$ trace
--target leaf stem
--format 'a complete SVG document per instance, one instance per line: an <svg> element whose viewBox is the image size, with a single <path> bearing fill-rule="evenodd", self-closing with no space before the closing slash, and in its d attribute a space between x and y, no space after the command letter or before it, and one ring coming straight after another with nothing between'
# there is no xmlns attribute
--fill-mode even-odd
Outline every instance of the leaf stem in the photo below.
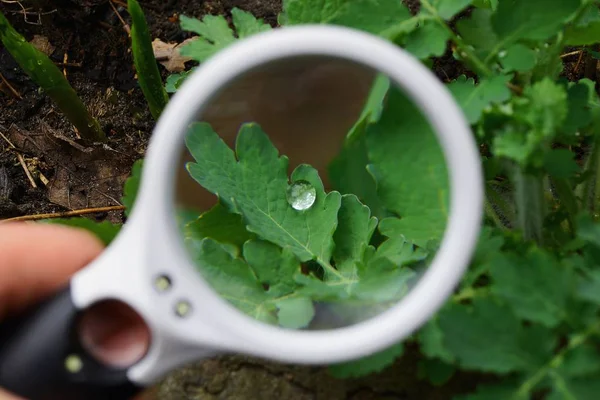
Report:
<svg viewBox="0 0 600 400"><path fill-rule="evenodd" d="M516 166L514 175L515 195L515 201L517 208L517 221L518 227L522 230L525 240L535 240L538 244L542 242L543 236L542 231L544 218L546 213L544 194L544 185L541 177L531 175L524 173L520 167Z"/></svg>
<svg viewBox="0 0 600 400"><path fill-rule="evenodd" d="M493 75L493 71L478 57L475 54L463 40L463 39L454 32L448 25L444 19L439 16L436 8L432 6L429 0L421 0L421 5L431 13L438 24L444 28L450 36L452 41L456 44L459 49L459 53L461 57L469 60L473 66L477 74L485 77L489 77Z"/></svg>
<svg viewBox="0 0 600 400"><path fill-rule="evenodd" d="M571 351L577 348L586 342L589 337L600 332L600 320L583 331L571 337L567 345L529 378L521 384L513 398L522 398L528 395L548 374L561 365L565 356Z"/></svg>
<svg viewBox="0 0 600 400"><path fill-rule="evenodd" d="M566 211L568 215L568 221L571 228L572 232L575 232L575 219L578 213L579 209L578 203L570 183L567 179L561 178L552 179L552 180L555 191L559 199L561 204L564 205Z"/></svg>
<svg viewBox="0 0 600 400"><path fill-rule="evenodd" d="M596 139L594 141L591 152L586 162L585 169L585 173L592 172L591 177L586 180L585 183L577 188L577 195L581 198L582 204L582 208L593 214L597 211L597 208L600 201L600 145Z"/></svg>

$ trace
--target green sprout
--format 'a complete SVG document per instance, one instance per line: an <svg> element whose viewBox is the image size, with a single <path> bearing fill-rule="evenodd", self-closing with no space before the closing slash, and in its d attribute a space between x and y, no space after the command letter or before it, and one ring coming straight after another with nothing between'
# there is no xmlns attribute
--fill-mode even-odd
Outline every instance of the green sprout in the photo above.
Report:
<svg viewBox="0 0 600 400"><path fill-rule="evenodd" d="M97 120L91 116L83 103L58 67L47 56L25 40L10 24L0 11L0 38L4 46L20 66L35 83L41 87L44 91L57 105L79 132L82 138L94 142L105 141L106 137Z"/></svg>
<svg viewBox="0 0 600 400"><path fill-rule="evenodd" d="M145 17L142 9L136 0L128 0L128 10L132 19L131 37L132 41L132 51L139 84L146 99L152 115L157 120L169 99L168 95L163 86L159 70L155 58L152 47L151 39Z"/></svg>

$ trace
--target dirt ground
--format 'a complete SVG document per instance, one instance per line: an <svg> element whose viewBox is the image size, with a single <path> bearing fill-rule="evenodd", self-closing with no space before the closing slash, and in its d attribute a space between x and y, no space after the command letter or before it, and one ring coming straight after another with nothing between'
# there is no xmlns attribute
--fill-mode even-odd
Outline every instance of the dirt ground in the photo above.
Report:
<svg viewBox="0 0 600 400"><path fill-rule="evenodd" d="M25 16L19 4L0 1L0 8L17 30L30 40L36 35L44 36L51 46L51 58L64 68L69 80L110 138L106 145L86 144L78 140L74 129L49 100L21 71L6 50L0 46L0 71L5 82L0 84L0 219L23 215L120 205L123 184L134 161L143 157L154 124L141 92L136 83L128 37L108 0L22 0L22 6L29 10ZM406 355L391 368L382 373L360 379L343 381L332 378L325 369L279 365L242 357L225 357L208 360L176 372L158 386L159 398L168 400L197 399L326 399L330 400L343 399L448 399L454 394L472 390L481 376L457 375L442 388L432 386L417 377L418 353L410 347ZM141 0L153 37L168 42L180 42L188 36L179 29L177 14L200 17L207 13L228 15L233 6L246 10L274 25L281 6L281 0ZM464 72L449 54L435 61L435 70L439 78L446 81ZM109 219L115 222L124 220L121 211L89 215L99 220ZM127 20L128 16L120 1L114 1L118 11ZM407 0L412 11L417 11L419 0ZM161 68L164 78L169 74Z"/></svg>

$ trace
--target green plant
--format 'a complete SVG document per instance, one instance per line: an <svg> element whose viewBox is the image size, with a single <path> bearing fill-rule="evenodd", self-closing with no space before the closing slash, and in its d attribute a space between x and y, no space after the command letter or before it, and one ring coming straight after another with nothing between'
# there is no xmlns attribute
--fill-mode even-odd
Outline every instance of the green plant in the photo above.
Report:
<svg viewBox="0 0 600 400"><path fill-rule="evenodd" d="M128 10L132 19L131 36L132 51L139 84L145 97L151 113L154 119L158 119L162 111L169 100L168 95L164 88L152 47L151 39L145 17L142 9L136 0L128 0Z"/></svg>
<svg viewBox="0 0 600 400"><path fill-rule="evenodd" d="M44 91L57 105L77 129L83 138L93 142L105 141L106 137L99 124L90 114L60 70L47 56L25 40L10 24L0 11L0 39L5 47L21 67L35 83L41 87Z"/></svg>
<svg viewBox="0 0 600 400"><path fill-rule="evenodd" d="M181 49L181 54L201 63L220 50L237 40L245 38L254 34L270 30L271 26L256 18L251 14L234 7L231 12L233 24L235 31L230 28L226 19L222 16L218 16L206 15L202 21L182 15L180 19L182 30L194 32L199 35L196 40L188 44ZM166 89L169 93L174 93L193 70L185 72L171 75L167 78Z"/></svg>
<svg viewBox="0 0 600 400"><path fill-rule="evenodd" d="M596 399L600 390L600 333L600 101L596 82L587 78L566 79L562 55L576 47L587 52L599 43L600 2L589 0L422 0L420 13L412 15L396 0L285 0L281 24L327 23L345 25L383 36L426 62L449 51L467 74L452 78L447 87L461 106L480 145L486 180L486 219L475 256L459 287L439 313L409 339L421 349L420 376L439 386L461 371L477 371L490 377L472 393L456 397L465 400L518 399ZM179 220L193 254L207 266L206 275L225 296L234 294L242 310L264 321L294 328L305 326L311 320L311 301L373 301L399 298L412 271L426 264L442 233L449 187L440 153L429 126L404 96L383 80L377 80L361 116L348 135L342 151L329 168L329 176L334 190L326 194L314 169L302 165L288 179L285 158L280 156L258 125L245 125L240 131L235 155L207 124L192 127L186 145L197 160L189 166L190 175L211 192L222 194L219 205L196 218L188 213ZM365 359L330 367L333 374L340 377L358 376L380 370L402 355L402 343ZM298 224L285 192L300 180L303 195L313 187L315 203L305 211L307 225ZM306 225L314 229L324 246L306 242ZM278 211L269 222L261 212L272 201ZM264 196L266 178L274 182L274 196L268 200ZM298 273L301 261L310 261L310 274ZM256 165L266 165L269 177L255 172ZM222 174L225 170L230 181L226 187ZM417 179L426 168L428 179Z"/></svg>

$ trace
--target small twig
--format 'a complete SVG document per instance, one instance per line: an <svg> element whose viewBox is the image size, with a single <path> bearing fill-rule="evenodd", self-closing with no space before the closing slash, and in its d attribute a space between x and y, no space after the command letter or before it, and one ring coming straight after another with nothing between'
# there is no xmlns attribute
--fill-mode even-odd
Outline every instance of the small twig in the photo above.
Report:
<svg viewBox="0 0 600 400"><path fill-rule="evenodd" d="M578 51L574 51L567 53L561 55L560 58L565 58L583 53L583 51L581 50L576 50Z"/></svg>
<svg viewBox="0 0 600 400"><path fill-rule="evenodd" d="M63 218L67 217L80 216L90 214L124 210L125 206L109 206L105 207L89 208L64 212L29 215L0 220L0 224L1 223L24 221L30 221L46 219Z"/></svg>
<svg viewBox="0 0 600 400"><path fill-rule="evenodd" d="M23 99L23 98L19 92L8 82L4 76L0 73L0 79L6 86L13 95L21 100Z"/></svg>
<svg viewBox="0 0 600 400"><path fill-rule="evenodd" d="M67 67L73 67L80 68L82 67L82 63L71 62L67 62L63 61L64 62L58 62L54 63L58 66ZM66 72L66 67L65 70ZM66 53L65 54L66 56Z"/></svg>
<svg viewBox="0 0 600 400"><path fill-rule="evenodd" d="M577 74L577 72L583 59L584 53L585 52L581 51L577 62L574 68L574 73Z"/></svg>
<svg viewBox="0 0 600 400"><path fill-rule="evenodd" d="M17 157L31 185L34 189L38 187L34 180L23 157L20 153L17 153Z"/></svg>
<svg viewBox="0 0 600 400"><path fill-rule="evenodd" d="M123 2L119 0L112 0L112 2L125 8L127 8L128 7L127 3Z"/></svg>
<svg viewBox="0 0 600 400"><path fill-rule="evenodd" d="M17 150L16 146L0 131L0 136L8 143L11 148Z"/></svg>
<svg viewBox="0 0 600 400"><path fill-rule="evenodd" d="M16 153L17 157L17 158L33 188L37 188L37 186L34 179L33 178L21 153L19 153L17 147L1 132L0 131L0 135Z"/></svg>
<svg viewBox="0 0 600 400"><path fill-rule="evenodd" d="M112 0L109 0L109 4L115 13L118 19L119 19L123 26L123 28L130 37L131 35L131 30L129 26L126 22L122 17L114 5Z"/></svg>
<svg viewBox="0 0 600 400"><path fill-rule="evenodd" d="M508 88L514 92L519 95L522 95L523 93L523 88L520 87L510 82L509 82L506 84Z"/></svg>

